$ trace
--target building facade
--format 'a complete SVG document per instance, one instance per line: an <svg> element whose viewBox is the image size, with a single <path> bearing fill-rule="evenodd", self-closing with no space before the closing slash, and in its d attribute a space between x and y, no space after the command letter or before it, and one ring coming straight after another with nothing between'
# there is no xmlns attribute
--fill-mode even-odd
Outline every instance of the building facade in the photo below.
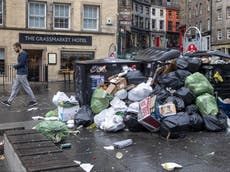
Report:
<svg viewBox="0 0 230 172"><path fill-rule="evenodd" d="M29 80L34 81L44 81L44 67L45 65L49 81L54 81L62 79L63 77L60 71L65 70L73 70L75 60L86 60L107 57L113 49L116 49L117 37L117 10L118 8L117 1L99 0L77 0L19 0L0 0L0 72L10 77L10 73L8 69L17 61L16 54L12 48L13 43L20 41L23 48L29 53Z"/></svg>
<svg viewBox="0 0 230 172"><path fill-rule="evenodd" d="M217 49L222 51L228 54L230 54L230 1L228 0L214 0L212 4L212 22L213 24L211 25L212 33L212 38L211 42L212 46L212 49Z"/></svg>

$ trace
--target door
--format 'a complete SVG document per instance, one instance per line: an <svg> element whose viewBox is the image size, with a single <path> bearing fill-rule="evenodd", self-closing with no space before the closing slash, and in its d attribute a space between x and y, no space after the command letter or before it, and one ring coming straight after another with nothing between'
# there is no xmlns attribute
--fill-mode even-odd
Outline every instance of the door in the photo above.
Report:
<svg viewBox="0 0 230 172"><path fill-rule="evenodd" d="M40 72L41 74L40 70L42 69L42 50L24 50L27 51L28 55L29 55L28 62L28 80L31 81L38 82L40 77Z"/></svg>

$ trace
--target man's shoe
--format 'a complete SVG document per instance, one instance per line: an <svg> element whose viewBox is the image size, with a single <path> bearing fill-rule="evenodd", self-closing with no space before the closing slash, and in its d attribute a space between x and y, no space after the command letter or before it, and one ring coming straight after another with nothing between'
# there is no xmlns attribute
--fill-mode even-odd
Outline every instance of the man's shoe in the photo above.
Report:
<svg viewBox="0 0 230 172"><path fill-rule="evenodd" d="M30 107L34 106L38 104L36 101L30 101L28 105Z"/></svg>
<svg viewBox="0 0 230 172"><path fill-rule="evenodd" d="M1 101L1 103L7 106L11 106L11 103L6 100L7 101Z"/></svg>

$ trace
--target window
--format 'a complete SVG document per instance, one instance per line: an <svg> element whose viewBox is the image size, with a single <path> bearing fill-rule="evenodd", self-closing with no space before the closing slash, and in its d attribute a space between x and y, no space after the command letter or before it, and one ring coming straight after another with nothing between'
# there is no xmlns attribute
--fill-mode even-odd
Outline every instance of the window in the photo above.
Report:
<svg viewBox="0 0 230 172"><path fill-rule="evenodd" d="M61 51L61 67L59 68L63 69L67 69L67 68L71 70L75 69L74 68L74 64L76 60L90 60L94 59L94 52L92 51Z"/></svg>
<svg viewBox="0 0 230 172"><path fill-rule="evenodd" d="M168 16L170 18L172 18L172 11L169 11Z"/></svg>
<svg viewBox="0 0 230 172"><path fill-rule="evenodd" d="M152 11L152 15L155 16L156 12L155 8L153 8Z"/></svg>
<svg viewBox="0 0 230 172"><path fill-rule="evenodd" d="M0 48L0 75L2 75L5 69L4 66L5 65L4 62L5 61L4 50L3 48Z"/></svg>
<svg viewBox="0 0 230 172"><path fill-rule="evenodd" d="M160 30L163 30L164 28L164 21L162 20L160 20Z"/></svg>
<svg viewBox="0 0 230 172"><path fill-rule="evenodd" d="M208 31L210 31L211 27L210 29L211 23L210 25L210 20L209 18L207 22L208 26Z"/></svg>
<svg viewBox="0 0 230 172"><path fill-rule="evenodd" d="M3 0L0 0L0 25L4 24L3 23Z"/></svg>
<svg viewBox="0 0 230 172"><path fill-rule="evenodd" d="M149 7L145 7L145 11L146 15L149 15Z"/></svg>
<svg viewBox="0 0 230 172"><path fill-rule="evenodd" d="M176 31L180 31L179 30L180 23L178 22L176 22Z"/></svg>
<svg viewBox="0 0 230 172"><path fill-rule="evenodd" d="M201 16L202 12L202 3L200 3L199 8L199 13Z"/></svg>
<svg viewBox="0 0 230 172"><path fill-rule="evenodd" d="M222 38L222 32L223 31L219 30L217 32L217 40L221 40Z"/></svg>
<svg viewBox="0 0 230 172"><path fill-rule="evenodd" d="M230 39L230 28L227 28L227 39Z"/></svg>
<svg viewBox="0 0 230 172"><path fill-rule="evenodd" d="M99 29L99 8L98 6L86 5L84 6L83 21L83 29L86 30L93 30L95 31Z"/></svg>
<svg viewBox="0 0 230 172"><path fill-rule="evenodd" d="M156 20L154 19L152 19L152 29L156 29Z"/></svg>
<svg viewBox="0 0 230 172"><path fill-rule="evenodd" d="M149 18L146 18L145 21L145 29L149 29L150 23L150 22Z"/></svg>
<svg viewBox="0 0 230 172"><path fill-rule="evenodd" d="M29 3L28 16L28 27L31 28L46 28L46 5L45 3L35 2L31 2Z"/></svg>
<svg viewBox="0 0 230 172"><path fill-rule="evenodd" d="M138 12L138 6L135 2L135 11Z"/></svg>
<svg viewBox="0 0 230 172"><path fill-rule="evenodd" d="M230 7L227 7L226 14L227 16L225 17L230 18Z"/></svg>
<svg viewBox="0 0 230 172"><path fill-rule="evenodd" d="M179 11L176 11L176 19L177 19L181 18L179 16Z"/></svg>
<svg viewBox="0 0 230 172"><path fill-rule="evenodd" d="M140 17L139 23L139 27L142 28L144 28L144 18L142 17Z"/></svg>
<svg viewBox="0 0 230 172"><path fill-rule="evenodd" d="M160 10L160 16L163 16L163 10Z"/></svg>
<svg viewBox="0 0 230 172"><path fill-rule="evenodd" d="M217 11L217 20L222 20L222 11L223 10L219 9Z"/></svg>
<svg viewBox="0 0 230 172"><path fill-rule="evenodd" d="M200 20L199 25L199 29L201 33L202 31L202 22Z"/></svg>
<svg viewBox="0 0 230 172"><path fill-rule="evenodd" d="M57 29L70 29L70 5L66 4L55 4L54 7L54 28Z"/></svg>
<svg viewBox="0 0 230 172"><path fill-rule="evenodd" d="M172 21L168 21L168 31L172 31Z"/></svg>

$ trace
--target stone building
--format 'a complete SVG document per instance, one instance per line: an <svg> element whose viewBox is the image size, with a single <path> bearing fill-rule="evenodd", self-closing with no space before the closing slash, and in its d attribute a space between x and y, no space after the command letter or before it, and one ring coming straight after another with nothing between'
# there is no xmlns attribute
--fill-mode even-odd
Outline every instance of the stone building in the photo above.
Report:
<svg viewBox="0 0 230 172"><path fill-rule="evenodd" d="M110 52L116 47L117 37L117 13L118 8L117 1L99 0L42 0L0 0L0 72L5 74L6 78L12 77L11 75L12 64L15 64L17 59L16 54L12 48L12 44L18 41L22 43L23 48L29 53L29 81L45 81L45 72L49 81L54 81L63 79L63 71L67 70L72 72L75 60L83 60L101 58L107 57ZM0 74L0 83L3 78Z"/></svg>
<svg viewBox="0 0 230 172"><path fill-rule="evenodd" d="M222 51L228 54L230 54L230 1L228 0L214 0L212 4L212 22L211 20L212 38L211 42L212 46L212 49L217 49Z"/></svg>

